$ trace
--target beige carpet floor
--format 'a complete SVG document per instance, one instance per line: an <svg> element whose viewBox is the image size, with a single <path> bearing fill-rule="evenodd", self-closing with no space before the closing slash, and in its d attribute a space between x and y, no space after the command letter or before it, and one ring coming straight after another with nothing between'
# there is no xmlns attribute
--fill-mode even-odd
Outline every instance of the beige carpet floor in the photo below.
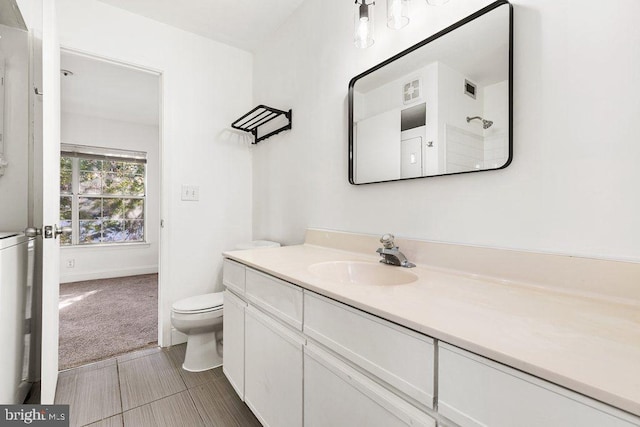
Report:
<svg viewBox="0 0 640 427"><path fill-rule="evenodd" d="M110 279L93 280L60 285L60 308L59 369L63 370L104 359L137 349L157 345L157 309L158 305L157 274L149 274Z"/></svg>

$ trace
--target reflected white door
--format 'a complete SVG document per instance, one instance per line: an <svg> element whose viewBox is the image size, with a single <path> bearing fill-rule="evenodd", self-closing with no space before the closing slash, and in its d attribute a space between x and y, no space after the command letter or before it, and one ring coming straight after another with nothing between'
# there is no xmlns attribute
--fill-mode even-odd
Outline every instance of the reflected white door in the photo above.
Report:
<svg viewBox="0 0 640 427"><path fill-rule="evenodd" d="M359 121L355 130L356 139L355 146L356 167L355 172L356 183L364 183L400 179L400 153L398 149L400 142L400 111L392 110Z"/></svg>
<svg viewBox="0 0 640 427"><path fill-rule="evenodd" d="M422 138L420 137L413 138L402 140L401 145L401 178L406 178L419 177L423 176L422 165Z"/></svg>

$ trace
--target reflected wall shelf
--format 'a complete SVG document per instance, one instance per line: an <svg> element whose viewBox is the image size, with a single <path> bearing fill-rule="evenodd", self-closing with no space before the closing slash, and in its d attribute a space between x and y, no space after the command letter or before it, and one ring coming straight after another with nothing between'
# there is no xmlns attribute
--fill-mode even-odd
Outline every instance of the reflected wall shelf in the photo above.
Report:
<svg viewBox="0 0 640 427"><path fill-rule="evenodd" d="M256 144L261 141L266 139L281 132L292 128L292 110L284 111L263 105L259 105L232 123L232 128L251 133L254 137L252 144ZM262 136L258 137L258 128L283 115L288 120L287 124Z"/></svg>

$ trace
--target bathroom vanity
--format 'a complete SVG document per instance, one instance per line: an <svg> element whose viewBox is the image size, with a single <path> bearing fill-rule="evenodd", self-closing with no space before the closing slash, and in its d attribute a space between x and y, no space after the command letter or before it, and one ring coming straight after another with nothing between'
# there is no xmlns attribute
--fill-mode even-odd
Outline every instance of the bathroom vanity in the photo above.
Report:
<svg viewBox="0 0 640 427"><path fill-rule="evenodd" d="M378 264L375 236L308 230L304 245L224 253L225 314L224 329L224 374L264 426L515 426L640 426L640 321L632 281L640 276L640 265L593 260L414 241L400 241L404 253L419 266L409 269ZM612 295L596 295L592 290L596 270L611 280ZM574 263L591 263L573 271ZM548 267L545 272L535 267L541 262Z"/></svg>

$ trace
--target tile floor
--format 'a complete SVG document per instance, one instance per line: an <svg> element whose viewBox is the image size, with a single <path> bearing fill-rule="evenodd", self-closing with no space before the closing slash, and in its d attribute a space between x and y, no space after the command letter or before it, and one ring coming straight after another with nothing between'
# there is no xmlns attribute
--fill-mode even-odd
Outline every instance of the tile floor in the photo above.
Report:
<svg viewBox="0 0 640 427"><path fill-rule="evenodd" d="M219 368L199 373L192 373L182 370L181 365L184 358L185 344L165 349L155 348L142 350L92 364L60 372L55 404L70 404L70 427L81 426L104 427L173 427L209 426L222 427L240 427L261 426L258 421L248 408L239 398Z"/></svg>

